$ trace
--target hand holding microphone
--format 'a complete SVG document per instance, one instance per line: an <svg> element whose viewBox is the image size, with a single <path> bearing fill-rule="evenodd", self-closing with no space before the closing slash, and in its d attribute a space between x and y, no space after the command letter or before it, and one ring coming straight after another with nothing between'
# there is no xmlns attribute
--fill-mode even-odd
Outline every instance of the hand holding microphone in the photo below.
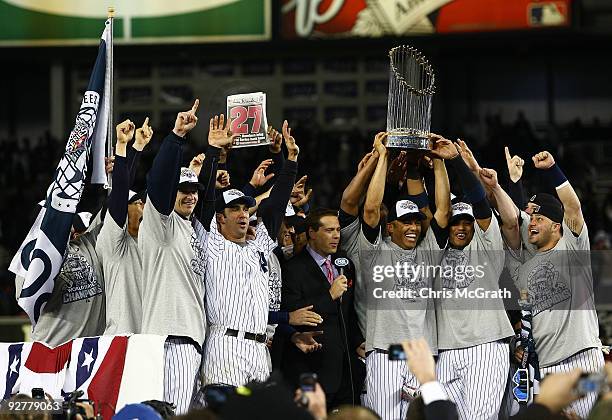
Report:
<svg viewBox="0 0 612 420"><path fill-rule="evenodd" d="M348 287L348 282L346 277L342 273L337 277L335 278L329 290L332 300L336 300L341 297Z"/></svg>

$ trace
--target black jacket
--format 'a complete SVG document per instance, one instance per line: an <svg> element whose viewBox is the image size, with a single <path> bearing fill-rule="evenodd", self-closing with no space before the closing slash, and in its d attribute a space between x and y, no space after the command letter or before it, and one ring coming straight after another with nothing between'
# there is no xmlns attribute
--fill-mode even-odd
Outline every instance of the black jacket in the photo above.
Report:
<svg viewBox="0 0 612 420"><path fill-rule="evenodd" d="M288 381L297 384L300 374L307 372L317 373L319 382L326 393L333 393L337 391L342 380L343 363L350 363L346 356L347 350L353 358L356 349L364 340L358 327L353 302L355 275L354 264L349 260L349 265L343 268L348 281L348 288L340 300L333 301L329 292L330 285L326 277L306 248L302 252L286 262L283 268L283 276L281 310L292 311L310 305L314 305L313 310L323 317L323 323L316 327L297 327L298 331L324 331L323 335L317 336L316 340L324 346L320 350L307 354L303 353L288 339L283 357L282 369ZM337 259L345 255L331 255L332 264Z"/></svg>

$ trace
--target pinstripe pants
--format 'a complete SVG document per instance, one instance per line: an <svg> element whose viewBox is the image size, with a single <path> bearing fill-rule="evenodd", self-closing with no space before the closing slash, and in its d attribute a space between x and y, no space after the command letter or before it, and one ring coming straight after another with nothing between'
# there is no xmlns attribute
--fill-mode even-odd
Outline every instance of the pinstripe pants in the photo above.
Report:
<svg viewBox="0 0 612 420"><path fill-rule="evenodd" d="M167 339L164 345L164 400L173 403L176 407L176 415L186 414L191 406L192 400L199 390L201 382L199 373L202 359L201 354L191 340L184 338L173 337Z"/></svg>
<svg viewBox="0 0 612 420"><path fill-rule="evenodd" d="M437 376L450 400L456 404L460 420L464 420L483 419L481 420L497 419L508 379L509 365L509 344L497 341L466 348L440 351L437 366Z"/></svg>
<svg viewBox="0 0 612 420"><path fill-rule="evenodd" d="M362 404L376 412L383 420L405 420L409 405L409 402L401 398L402 388L406 386L416 390L419 386L418 382L408 369L405 361L388 361L388 354L372 351L366 358L366 392L363 396L362 400Z"/></svg>
<svg viewBox="0 0 612 420"><path fill-rule="evenodd" d="M221 330L211 329L206 338L204 352L204 362L202 366L202 373L204 386L214 384L234 386L240 386L252 381L265 382L269 376L268 357L266 344L242 338L223 335L225 329Z"/></svg>
<svg viewBox="0 0 612 420"><path fill-rule="evenodd" d="M592 372L601 371L604 367L605 362L602 351L598 348L591 348L575 354L564 360L554 365L540 368L540 372L543 379L545 375L553 373L568 372L576 368L580 368L584 372ZM581 418L587 418L597 399L597 394L592 393L570 404L569 408L574 411Z"/></svg>

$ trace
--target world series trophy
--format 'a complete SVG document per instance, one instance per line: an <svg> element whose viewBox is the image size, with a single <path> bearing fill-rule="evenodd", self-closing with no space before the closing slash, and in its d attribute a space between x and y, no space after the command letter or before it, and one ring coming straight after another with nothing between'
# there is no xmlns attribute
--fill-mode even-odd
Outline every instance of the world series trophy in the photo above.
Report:
<svg viewBox="0 0 612 420"><path fill-rule="evenodd" d="M406 45L402 45L389 50L390 66L390 75L387 118L387 126L388 136L387 147L397 148L429 150L431 147L429 138L431 121L431 113L432 97L435 91L435 77L432 67L424 55L414 48Z"/></svg>

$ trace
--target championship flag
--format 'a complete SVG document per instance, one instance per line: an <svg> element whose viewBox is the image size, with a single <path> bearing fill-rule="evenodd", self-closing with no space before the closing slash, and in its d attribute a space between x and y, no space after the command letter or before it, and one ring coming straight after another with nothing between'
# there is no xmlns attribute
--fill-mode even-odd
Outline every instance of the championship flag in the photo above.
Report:
<svg viewBox="0 0 612 420"><path fill-rule="evenodd" d="M103 143L106 138L108 123L108 109L110 94L108 76L112 68L107 57L112 40L112 19L108 19L102 35L97 58L72 131L69 137L64 153L55 172L53 181L47 191L45 204L17 253L13 258L9 270L25 279L17 302L28 315L34 328L52 292L55 278L60 270L66 250L74 215L83 192L87 169L87 163L91 152L94 151L94 167L100 165L104 169L104 144L96 145L95 143Z"/></svg>

